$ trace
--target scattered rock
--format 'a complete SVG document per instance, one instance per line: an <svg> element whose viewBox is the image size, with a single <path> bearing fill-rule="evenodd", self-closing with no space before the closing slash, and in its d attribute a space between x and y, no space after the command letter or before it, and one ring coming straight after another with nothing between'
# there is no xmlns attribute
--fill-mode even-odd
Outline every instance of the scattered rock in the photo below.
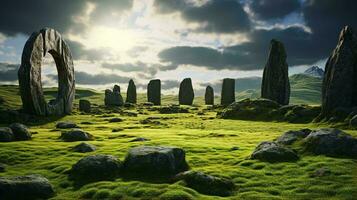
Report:
<svg viewBox="0 0 357 200"><path fill-rule="evenodd" d="M136 176L162 178L168 178L173 176L188 169L188 165L185 159L185 153L183 149L172 147L148 146L141 146L130 149L125 159L124 164L124 170L127 175Z"/></svg>
<svg viewBox="0 0 357 200"><path fill-rule="evenodd" d="M0 127L0 142L9 142L13 141L15 137L11 129L6 127Z"/></svg>
<svg viewBox="0 0 357 200"><path fill-rule="evenodd" d="M82 99L80 100L79 101L79 110L84 112L89 113L91 112L91 105L90 101Z"/></svg>
<svg viewBox="0 0 357 200"><path fill-rule="evenodd" d="M321 130L312 131L304 140L303 144L305 151L310 152L317 155L324 155L334 157L346 157L357 158L357 139L346 133L338 129L329 128L319 129Z"/></svg>
<svg viewBox="0 0 357 200"><path fill-rule="evenodd" d="M324 167L320 168L316 170L311 174L310 173L310 177L321 177L330 175L331 173L330 169L326 168L327 167Z"/></svg>
<svg viewBox="0 0 357 200"><path fill-rule="evenodd" d="M159 108L158 107L159 113L163 114L167 114L184 113L189 113L189 109L181 107L177 105L172 105L168 106L164 106Z"/></svg>
<svg viewBox="0 0 357 200"><path fill-rule="evenodd" d="M77 124L73 122L59 122L56 124L56 128L63 129L78 128Z"/></svg>
<svg viewBox="0 0 357 200"><path fill-rule="evenodd" d="M147 92L147 96L148 102L150 102L154 104L155 105L161 105L161 83L160 79L156 79L154 80L150 80L149 84L148 85Z"/></svg>
<svg viewBox="0 0 357 200"><path fill-rule="evenodd" d="M108 180L113 180L119 175L122 164L118 159L113 156L109 155L103 155L99 154L97 155L93 155L82 158L77 163L73 165L70 171L69 178L75 181L80 184L99 181Z"/></svg>
<svg viewBox="0 0 357 200"><path fill-rule="evenodd" d="M252 159L255 159L268 162L286 162L295 161L299 159L298 155L292 150L288 148L278 144L279 143L265 141L259 144L254 151L251 156Z"/></svg>
<svg viewBox="0 0 357 200"><path fill-rule="evenodd" d="M283 106L277 110L279 111L277 112L282 112L285 110L284 116L283 117L283 121L286 121L292 123L307 123L311 122L318 116L321 111L321 107L317 106L299 105L285 105L287 106Z"/></svg>
<svg viewBox="0 0 357 200"><path fill-rule="evenodd" d="M193 90L191 78L186 78L180 83L179 94L179 104L182 105L192 105L194 98L194 90Z"/></svg>
<svg viewBox="0 0 357 200"><path fill-rule="evenodd" d="M73 129L73 130L65 132L62 132L60 139L61 139L67 142L80 141L86 141L94 139L92 138L94 137L90 134L80 129Z"/></svg>
<svg viewBox="0 0 357 200"><path fill-rule="evenodd" d="M140 137L136 137L138 138L135 138L129 141L132 142L140 142L149 141L151 140L146 138Z"/></svg>
<svg viewBox="0 0 357 200"><path fill-rule="evenodd" d="M286 57L287 57L283 43L273 39L271 41L271 45L268 60L266 64L264 69L261 90L261 97L275 101L281 105L285 105L289 104L290 92L290 86L288 72L288 65L286 61Z"/></svg>
<svg viewBox="0 0 357 200"><path fill-rule="evenodd" d="M111 123L121 122L124 120L120 118L115 117L117 118L113 118L109 119L110 124Z"/></svg>
<svg viewBox="0 0 357 200"><path fill-rule="evenodd" d="M127 90L127 95L126 102L129 103L136 104L137 102L137 98L136 87L134 81L131 79L129 82Z"/></svg>
<svg viewBox="0 0 357 200"><path fill-rule="evenodd" d="M127 102L125 102L124 105L124 107L129 108L135 107L135 104Z"/></svg>
<svg viewBox="0 0 357 200"><path fill-rule="evenodd" d="M21 66L18 71L19 87L24 111L27 113L44 116L47 115L54 115L61 116L65 114L70 114L72 110L73 102L75 95L75 86L74 69L72 57L69 47L60 34L53 29L46 28L32 34L27 41L23 49ZM42 89L41 76L41 63L43 59L48 53L51 54L55 61L58 73L58 77L59 85L57 98L53 101L47 103Z"/></svg>
<svg viewBox="0 0 357 200"><path fill-rule="evenodd" d="M271 112L272 114L272 112L280 107L276 102L266 99L245 99L238 102L235 102L231 104L227 107L220 113L218 115L219 118L228 119L255 120L272 120Z"/></svg>
<svg viewBox="0 0 357 200"><path fill-rule="evenodd" d="M235 146L231 148L230 151L235 151L240 149L241 148Z"/></svg>
<svg viewBox="0 0 357 200"><path fill-rule="evenodd" d="M230 180L223 178L208 175L202 172L191 171L187 171L177 175L175 178L177 180L183 180L186 184L189 187L203 194L209 195L220 196L227 196L231 195L235 188L235 187L234 183Z"/></svg>
<svg viewBox="0 0 357 200"><path fill-rule="evenodd" d="M51 197L55 194L53 187L47 179L40 175L28 175L26 176L21 176L5 178L6 177L0 177L0 199L24 199L28 200L43 199L47 199Z"/></svg>
<svg viewBox="0 0 357 200"><path fill-rule="evenodd" d="M159 125L162 123L159 121L155 121L148 118L147 119L141 120L140 121L141 124L148 124Z"/></svg>
<svg viewBox="0 0 357 200"><path fill-rule="evenodd" d="M85 122L81 122L81 124L86 125L92 125L93 123L94 122L83 121Z"/></svg>
<svg viewBox="0 0 357 200"><path fill-rule="evenodd" d="M222 80L223 81L221 93L221 105L229 105L234 102L235 102L235 81L234 79L226 78Z"/></svg>
<svg viewBox="0 0 357 200"><path fill-rule="evenodd" d="M286 132L276 140L277 143L285 145L290 145L296 141L304 138L312 132L310 129L302 129L298 131L288 131Z"/></svg>
<svg viewBox="0 0 357 200"><path fill-rule="evenodd" d="M138 113L129 111L125 111L120 114L131 117L137 117L138 115Z"/></svg>
<svg viewBox="0 0 357 200"><path fill-rule="evenodd" d="M211 86L207 86L206 88L205 95L205 104L208 105L214 105L214 91L212 87Z"/></svg>
<svg viewBox="0 0 357 200"><path fill-rule="evenodd" d="M340 34L338 43L336 47L333 51L326 64L325 71L325 75L323 80L322 89L322 107L321 114L318 119L326 118L330 118L331 113L334 109L339 107L348 108L357 107L357 100L356 86L357 76L355 70L357 67L356 56L357 58L357 36L354 31L351 27L346 26L342 30Z"/></svg>
<svg viewBox="0 0 357 200"><path fill-rule="evenodd" d="M31 138L31 134L26 126L22 124L18 123L12 123L14 124L10 124L9 128L11 129L14 135L14 139L18 141L26 140L30 140Z"/></svg>
<svg viewBox="0 0 357 200"><path fill-rule="evenodd" d="M96 150L96 146L94 146L94 145L83 142L73 147L72 149L74 152L78 152L82 153L91 152Z"/></svg>
<svg viewBox="0 0 357 200"><path fill-rule="evenodd" d="M145 106L146 106L150 107L155 105L151 102L146 102L142 104Z"/></svg>
<svg viewBox="0 0 357 200"><path fill-rule="evenodd" d="M122 128L116 128L112 129L112 132L119 132L125 130Z"/></svg>

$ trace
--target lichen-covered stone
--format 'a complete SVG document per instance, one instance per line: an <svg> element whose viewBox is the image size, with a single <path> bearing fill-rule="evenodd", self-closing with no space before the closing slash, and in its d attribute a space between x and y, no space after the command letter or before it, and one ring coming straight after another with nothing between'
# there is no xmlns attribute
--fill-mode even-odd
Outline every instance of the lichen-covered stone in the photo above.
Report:
<svg viewBox="0 0 357 200"><path fill-rule="evenodd" d="M256 159L261 161L272 162L288 162L295 161L299 159L298 155L294 151L287 147L281 145L275 142L270 142L266 141L259 144L254 151L251 156L252 159Z"/></svg>
<svg viewBox="0 0 357 200"><path fill-rule="evenodd" d="M137 97L136 86L133 80L131 79L129 82L128 86L127 91L126 103L130 103L135 104L137 103Z"/></svg>
<svg viewBox="0 0 357 200"><path fill-rule="evenodd" d="M13 133L11 129L7 127L0 127L0 142L10 142L14 140L14 138L15 138Z"/></svg>
<svg viewBox="0 0 357 200"><path fill-rule="evenodd" d="M150 80L149 85L148 83L147 94L148 102L150 102L154 104L155 105L161 105L161 83L160 79L156 79L154 80Z"/></svg>
<svg viewBox="0 0 357 200"><path fill-rule="evenodd" d="M182 105L192 105L194 98L194 92L192 84L191 78L186 78L180 83L179 94L179 104Z"/></svg>
<svg viewBox="0 0 357 200"><path fill-rule="evenodd" d="M290 92L290 86L288 72L288 65L286 61L287 55L283 43L276 40L271 40L271 45L268 60L266 64L264 69L263 76L261 91L261 97L275 101L281 105L285 105L289 104Z"/></svg>
<svg viewBox="0 0 357 200"><path fill-rule="evenodd" d="M30 140L32 136L30 132L26 126L20 123L12 123L14 124L10 124L9 127L12 131L14 135L14 139L18 141L29 140Z"/></svg>
<svg viewBox="0 0 357 200"><path fill-rule="evenodd" d="M207 86L205 92L205 104L208 105L214 105L214 92L212 87L211 86Z"/></svg>
<svg viewBox="0 0 357 200"><path fill-rule="evenodd" d="M357 106L357 64L356 60L357 56L357 36L354 31L351 27L346 26L341 32L339 38L338 44L330 56L326 64L324 77L322 87L322 108L321 112L320 119L329 117L335 109L339 107L346 108L351 108Z"/></svg>
<svg viewBox="0 0 357 200"><path fill-rule="evenodd" d="M221 105L228 105L234 102L235 102L235 81L234 79L226 78L224 79L223 80L221 94Z"/></svg>
<svg viewBox="0 0 357 200"><path fill-rule="evenodd" d="M21 65L18 72L20 92L24 111L31 114L46 116L47 115L58 115L71 114L75 92L74 69L72 57L69 47L58 32L53 29L45 28L38 32L34 32L27 41L23 49ZM57 98L53 101L47 103L44 96L42 87L41 76L41 67L43 58L47 53L51 54L55 61L58 73L58 83L59 85Z"/></svg>

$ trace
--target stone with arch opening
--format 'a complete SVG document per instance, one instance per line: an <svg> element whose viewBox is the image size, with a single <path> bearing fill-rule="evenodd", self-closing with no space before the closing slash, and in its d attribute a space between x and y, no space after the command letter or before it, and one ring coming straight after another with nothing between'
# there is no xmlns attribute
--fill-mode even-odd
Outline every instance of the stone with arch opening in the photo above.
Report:
<svg viewBox="0 0 357 200"><path fill-rule="evenodd" d="M49 28L46 28L32 34L27 41L23 49L21 65L18 72L19 86L24 111L28 113L43 116L54 115L58 116L67 114L71 114L75 92L75 86L74 67L71 53L69 47L57 31ZM51 54L55 62L58 74L58 91L57 98L47 103L44 96L41 79L41 67L43 58L45 57L47 53Z"/></svg>

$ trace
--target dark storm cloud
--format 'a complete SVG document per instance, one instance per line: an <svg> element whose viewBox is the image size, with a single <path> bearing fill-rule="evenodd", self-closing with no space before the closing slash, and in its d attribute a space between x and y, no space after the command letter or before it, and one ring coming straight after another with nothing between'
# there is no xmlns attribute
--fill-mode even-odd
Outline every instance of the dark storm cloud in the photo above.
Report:
<svg viewBox="0 0 357 200"><path fill-rule="evenodd" d="M165 80L161 81L161 87L163 90L167 90L175 88L178 88L180 83L179 81L175 80Z"/></svg>
<svg viewBox="0 0 357 200"><path fill-rule="evenodd" d="M4 63L0 63L0 82L5 82L9 81L9 82L13 81L17 81L18 79L17 73L19 66L18 64L12 64Z"/></svg>
<svg viewBox="0 0 357 200"><path fill-rule="evenodd" d="M61 32L65 32L71 28L74 24L73 17L83 12L88 2L95 4L96 8L91 15L91 20L101 20L103 15L112 12L130 8L132 4L132 0L88 0L63 0L59 1L43 0L6 0L1 3L0 10L0 32L1 32L7 35L13 35L18 33L22 33L27 35L44 27L52 27ZM80 26L79 24L75 24L74 28ZM79 30L82 28L78 28L75 30Z"/></svg>
<svg viewBox="0 0 357 200"><path fill-rule="evenodd" d="M200 24L200 28L194 31L204 32L231 33L233 32L244 31L250 30L250 21L248 16L240 2L236 0L211 0L204 4L199 6L193 5L185 1L171 0L156 0L154 4L158 12L165 14L172 12L180 12L183 19L188 22L195 22Z"/></svg>
<svg viewBox="0 0 357 200"><path fill-rule="evenodd" d="M110 55L110 51L106 50L105 48L95 49L86 49L83 44L80 43L75 41L67 40L66 41L70 48L72 55L75 60L79 59L86 60L94 61L96 60L100 60L104 58L109 55Z"/></svg>
<svg viewBox="0 0 357 200"><path fill-rule="evenodd" d="M301 7L301 4L299 0L251 0L249 4L251 9L256 16L260 19L263 20L267 20L271 19L282 18L291 13L297 10Z"/></svg>
<svg viewBox="0 0 357 200"><path fill-rule="evenodd" d="M197 66L203 66L209 69L225 69L248 70L262 69L268 56L270 40L274 38L283 42L287 51L289 65L311 64L327 56L311 50L315 47L312 45L310 33L306 32L303 28L296 26L284 29L278 28L270 30L255 30L250 35L250 42L246 42L238 45L228 46L221 49L216 49L204 47L199 47L179 46L166 49L160 52L158 56L162 61L169 62L176 65L185 64L189 64Z"/></svg>
<svg viewBox="0 0 357 200"><path fill-rule="evenodd" d="M100 85L114 83L125 83L129 81L131 79L128 77L124 77L119 75L113 74L106 74L102 73L98 74L91 74L84 72L76 71L75 74L75 80L77 84L92 85ZM50 78L54 80L58 79L57 78L57 75L53 74L49 75L46 75Z"/></svg>
<svg viewBox="0 0 357 200"><path fill-rule="evenodd" d="M306 23L311 29L313 33L313 40L316 45L313 50L321 53L326 55L330 54L333 49L336 45L340 31L344 26L349 25L357 32L357 14L356 10L357 6L357 1L353 0L327 0L306 0L303 7L303 12Z"/></svg>

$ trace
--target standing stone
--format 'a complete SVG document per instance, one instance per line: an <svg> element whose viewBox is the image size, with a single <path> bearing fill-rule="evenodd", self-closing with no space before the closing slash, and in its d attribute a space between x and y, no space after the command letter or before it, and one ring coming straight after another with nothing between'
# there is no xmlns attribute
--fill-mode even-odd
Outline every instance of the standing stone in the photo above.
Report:
<svg viewBox="0 0 357 200"><path fill-rule="evenodd" d="M154 80L150 80L149 85L148 83L147 94L148 102L150 102L154 104L155 105L161 105L161 83L160 79L156 79Z"/></svg>
<svg viewBox="0 0 357 200"><path fill-rule="evenodd" d="M330 56L326 64L325 71L322 88L322 109L321 113L320 118L325 118L329 116L333 110L339 107L342 108L351 108L357 106L357 36L354 32L350 27L346 26L341 32L339 38L338 44Z"/></svg>
<svg viewBox="0 0 357 200"><path fill-rule="evenodd" d="M211 86L207 86L206 88L205 95L205 104L208 105L214 105L214 92L212 87Z"/></svg>
<svg viewBox="0 0 357 200"><path fill-rule="evenodd" d="M288 65L286 61L287 55L283 43L273 39L271 41L271 45L268 60L264 69L262 82L261 93L261 97L275 101L282 105L289 105L290 90L290 86L288 74Z"/></svg>
<svg viewBox="0 0 357 200"><path fill-rule="evenodd" d="M79 101L79 110L84 112L89 113L91 112L91 103L87 100L82 99L80 100Z"/></svg>
<svg viewBox="0 0 357 200"><path fill-rule="evenodd" d="M191 78L186 78L180 83L179 94L179 104L182 105L192 105L194 97L194 93L192 83Z"/></svg>
<svg viewBox="0 0 357 200"><path fill-rule="evenodd" d="M72 57L69 47L58 32L53 29L45 28L38 32L34 32L27 41L23 49L21 65L18 71L18 75L20 91L24 111L28 113L42 116L51 115L56 115L71 114L75 92L74 69ZM47 103L44 96L42 87L41 76L41 70L42 60L48 53L51 54L55 61L58 73L58 91L57 98L53 101Z"/></svg>
<svg viewBox="0 0 357 200"><path fill-rule="evenodd" d="M221 95L221 105L228 105L234 102L235 102L235 81L234 79L226 78L224 79L223 80Z"/></svg>
<svg viewBox="0 0 357 200"><path fill-rule="evenodd" d="M137 98L136 87L134 81L131 79L129 82L129 84L127 90L127 94L126 103L130 103L135 104L137 103Z"/></svg>
<svg viewBox="0 0 357 200"><path fill-rule="evenodd" d="M114 85L113 90L113 92L117 92L120 93L121 92L120 87L119 85Z"/></svg>
<svg viewBox="0 0 357 200"><path fill-rule="evenodd" d="M123 99L121 95L117 90L115 91L114 92L109 89L108 89L106 90L105 91L105 97L104 101L106 106L122 106L124 104Z"/></svg>

